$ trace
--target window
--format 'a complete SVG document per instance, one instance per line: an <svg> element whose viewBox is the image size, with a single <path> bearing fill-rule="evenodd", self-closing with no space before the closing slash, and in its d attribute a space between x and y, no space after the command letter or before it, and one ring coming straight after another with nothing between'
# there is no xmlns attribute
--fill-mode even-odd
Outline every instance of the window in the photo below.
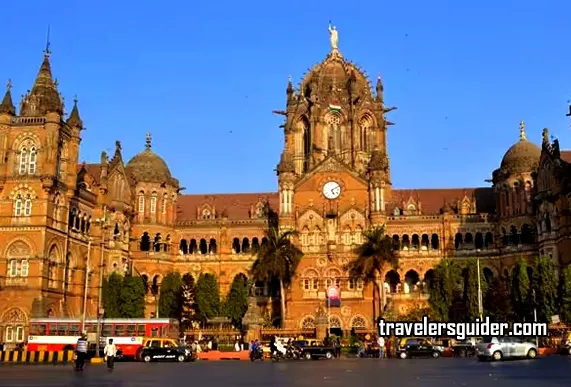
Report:
<svg viewBox="0 0 571 387"><path fill-rule="evenodd" d="M318 290L318 280L315 278L311 279L305 279L304 282L304 290L309 291L314 290Z"/></svg>
<svg viewBox="0 0 571 387"><path fill-rule="evenodd" d="M140 213L144 213L145 207L145 199L143 194L140 194L138 198L138 212Z"/></svg>
<svg viewBox="0 0 571 387"><path fill-rule="evenodd" d="M354 280L356 279L350 279L349 282L348 286L350 290L363 290L364 286L364 284L362 280L360 279Z"/></svg>
<svg viewBox="0 0 571 387"><path fill-rule="evenodd" d="M30 150L28 168L28 173L31 174L35 174L36 170L37 162L36 164L37 158L37 152L34 146Z"/></svg>
<svg viewBox="0 0 571 387"><path fill-rule="evenodd" d="M23 277L27 277L29 274L29 263L27 259L23 259L21 262L20 267L20 276Z"/></svg>
<svg viewBox="0 0 571 387"><path fill-rule="evenodd" d="M211 219L211 211L207 208L202 211L202 218L206 220Z"/></svg>
<svg viewBox="0 0 571 387"><path fill-rule="evenodd" d="M332 286L340 287L340 279L338 278L327 278L326 281L326 287L328 288Z"/></svg>
<svg viewBox="0 0 571 387"><path fill-rule="evenodd" d="M28 195L24 202L24 216L30 216L32 211L32 202L30 197Z"/></svg>
<svg viewBox="0 0 571 387"><path fill-rule="evenodd" d="M30 195L25 195L27 196L23 197L19 193L16 197L14 204L14 216L18 217L25 216L30 216L32 211L32 201Z"/></svg>
<svg viewBox="0 0 571 387"><path fill-rule="evenodd" d="M22 200L19 194L16 198L14 206L14 215L17 217L22 216L23 201Z"/></svg>
<svg viewBox="0 0 571 387"><path fill-rule="evenodd" d="M21 149L20 153L20 157L19 174L22 175L26 174L28 165L28 152L26 148L25 147Z"/></svg>
<svg viewBox="0 0 571 387"><path fill-rule="evenodd" d="M151 198L150 207L150 212L151 214L155 214L156 213L157 205L157 198L156 196L152 196Z"/></svg>
<svg viewBox="0 0 571 387"><path fill-rule="evenodd" d="M18 273L18 264L17 260L14 259L10 261L9 272L10 277L16 277Z"/></svg>
<svg viewBox="0 0 571 387"><path fill-rule="evenodd" d="M6 326L5 341L8 342L13 342L14 340L14 335L13 328L12 326L8 326L7 328Z"/></svg>
<svg viewBox="0 0 571 387"><path fill-rule="evenodd" d="M24 340L24 327L20 326L19 325L16 329L16 341L19 342L23 342Z"/></svg>
<svg viewBox="0 0 571 387"><path fill-rule="evenodd" d="M161 212L162 214L166 214L167 210L167 196L165 195L161 203Z"/></svg>

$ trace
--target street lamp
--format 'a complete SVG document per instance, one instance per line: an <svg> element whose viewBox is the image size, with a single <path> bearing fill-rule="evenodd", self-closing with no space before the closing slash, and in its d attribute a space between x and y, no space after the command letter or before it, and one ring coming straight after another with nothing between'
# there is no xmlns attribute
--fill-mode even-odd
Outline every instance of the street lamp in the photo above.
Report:
<svg viewBox="0 0 571 387"><path fill-rule="evenodd" d="M97 348L95 356L98 358L100 357L100 352L99 350L101 338L101 320L103 316L102 298L103 294L103 274L104 260L105 238L105 234L108 227L107 223L106 214L106 206L104 206L103 217L95 220L95 221L101 228L101 238L99 272L99 274L97 316L96 345L96 349Z"/></svg>
<svg viewBox="0 0 571 387"><path fill-rule="evenodd" d="M478 308L480 320L481 322L483 319L483 304L482 295L481 282L480 263L480 259L481 258L477 257L477 263L478 283Z"/></svg>
<svg viewBox="0 0 571 387"><path fill-rule="evenodd" d="M81 328L82 326L81 333L85 332L85 326L87 310L87 304L88 290L89 282L90 262L90 258L92 239L91 237L87 237L87 254L85 266L85 276L84 285L83 304L82 317Z"/></svg>

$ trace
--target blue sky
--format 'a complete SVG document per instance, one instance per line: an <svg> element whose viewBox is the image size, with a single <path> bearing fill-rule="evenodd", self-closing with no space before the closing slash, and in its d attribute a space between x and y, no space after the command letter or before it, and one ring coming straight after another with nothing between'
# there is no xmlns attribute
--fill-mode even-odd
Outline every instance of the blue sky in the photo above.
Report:
<svg viewBox="0 0 571 387"><path fill-rule="evenodd" d="M529 139L540 144L542 128L548 127L564 148L571 147L570 119L565 117L571 94L571 51L568 43L571 32L571 2L563 0L530 1L488 0L469 2L455 0L345 1L301 1L273 2L251 1L150 1L126 2L102 0L92 5L77 1L36 2L13 2L0 24L4 55L0 60L0 79L12 78L15 101L31 86L41 62L47 27L51 25L52 68L70 109L74 94L79 96L81 113L87 129L83 134L81 159L97 163L101 150L113 151L115 139L122 141L125 161L144 148L145 132L153 133L153 149L165 159L188 193L263 192L277 189L274 169L283 146L282 117L271 115L272 110L285 108L285 89L289 73L297 83L308 68L324 59L329 49L327 23L330 18L339 30L340 52L366 70L372 80L380 73L385 81L385 101L400 108L389 116L397 125L390 128L389 150L394 188L422 188L483 186L509 146L519 139L519 120L525 120Z"/></svg>

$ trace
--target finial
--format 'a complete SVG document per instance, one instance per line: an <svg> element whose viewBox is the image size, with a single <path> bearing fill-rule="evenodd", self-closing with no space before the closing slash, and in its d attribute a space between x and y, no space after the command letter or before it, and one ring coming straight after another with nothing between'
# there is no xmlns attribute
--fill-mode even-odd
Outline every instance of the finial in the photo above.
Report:
<svg viewBox="0 0 571 387"><path fill-rule="evenodd" d="M50 26L48 25L47 35L46 42L46 47L44 51L44 55L47 57L51 54L50 45L51 45L50 40Z"/></svg>
<svg viewBox="0 0 571 387"><path fill-rule="evenodd" d="M76 93L74 96L74 101L73 99L74 104L77 104L78 102L78 97Z"/></svg>
<svg viewBox="0 0 571 387"><path fill-rule="evenodd" d="M520 140L526 140L527 138L526 139L525 125L524 121L520 121Z"/></svg>
<svg viewBox="0 0 571 387"><path fill-rule="evenodd" d="M292 81L292 76L290 75L288 75L288 82L291 83Z"/></svg>
<svg viewBox="0 0 571 387"><path fill-rule="evenodd" d="M377 75L377 80L380 81L381 81L381 75L379 72Z"/></svg>
<svg viewBox="0 0 571 387"><path fill-rule="evenodd" d="M12 87L12 83L11 79L9 79L6 86L6 91L9 92L11 91Z"/></svg>
<svg viewBox="0 0 571 387"><path fill-rule="evenodd" d="M147 133L146 136L146 149L151 149L151 142L152 136L151 138L151 133Z"/></svg>

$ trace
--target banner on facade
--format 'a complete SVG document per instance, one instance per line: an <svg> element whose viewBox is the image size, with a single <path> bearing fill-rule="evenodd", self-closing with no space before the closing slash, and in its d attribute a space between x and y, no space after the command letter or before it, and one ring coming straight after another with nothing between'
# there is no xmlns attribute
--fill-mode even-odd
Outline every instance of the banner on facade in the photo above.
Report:
<svg viewBox="0 0 571 387"><path fill-rule="evenodd" d="M336 286L330 286L327 291L327 303L328 307L340 307L341 302L340 299L340 289Z"/></svg>

